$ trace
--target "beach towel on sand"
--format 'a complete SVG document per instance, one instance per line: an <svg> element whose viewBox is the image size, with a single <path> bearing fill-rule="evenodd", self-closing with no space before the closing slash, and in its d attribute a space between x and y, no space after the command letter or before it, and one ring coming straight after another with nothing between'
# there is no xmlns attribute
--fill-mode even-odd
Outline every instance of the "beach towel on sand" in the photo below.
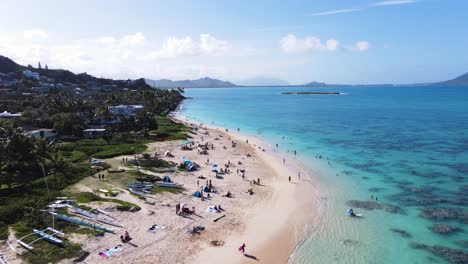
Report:
<svg viewBox="0 0 468 264"><path fill-rule="evenodd" d="M210 213L220 213L220 210L215 209L214 206L211 206L207 208L206 211Z"/></svg>
<svg viewBox="0 0 468 264"><path fill-rule="evenodd" d="M99 252L99 256L104 257L102 258L107 258L112 256L113 254L114 253L122 251L124 249L120 246L116 246L116 247L109 249L106 250L102 252Z"/></svg>

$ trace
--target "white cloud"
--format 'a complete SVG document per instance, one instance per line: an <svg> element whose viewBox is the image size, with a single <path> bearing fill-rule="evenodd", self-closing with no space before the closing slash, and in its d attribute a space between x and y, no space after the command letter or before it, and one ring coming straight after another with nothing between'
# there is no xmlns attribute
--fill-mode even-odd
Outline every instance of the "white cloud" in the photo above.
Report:
<svg viewBox="0 0 468 264"><path fill-rule="evenodd" d="M358 8L349 8L347 9L341 9L328 11L322 12L313 13L310 15L315 16L319 16L332 15L345 13L356 12L362 10Z"/></svg>
<svg viewBox="0 0 468 264"><path fill-rule="evenodd" d="M337 49L339 45L338 41L334 39L327 40L325 46L320 39L316 37L312 37L308 36L302 39L297 37L293 34L289 34L280 39L280 44L283 51L287 53L296 53L305 52L311 50L326 50L333 51Z"/></svg>
<svg viewBox="0 0 468 264"><path fill-rule="evenodd" d="M44 31L39 29L33 29L29 30L25 30L23 31L23 35L24 39L31 41L39 41L44 40L48 38L48 34Z"/></svg>
<svg viewBox="0 0 468 264"><path fill-rule="evenodd" d="M209 54L213 55L218 54L225 52L228 48L228 43L225 41L216 39L208 34L201 34L200 37L200 48L205 54Z"/></svg>
<svg viewBox="0 0 468 264"><path fill-rule="evenodd" d="M366 51L370 48L370 44L366 41L360 41L356 43L356 46L357 50L362 51Z"/></svg>
<svg viewBox="0 0 468 264"><path fill-rule="evenodd" d="M166 40L161 49L157 51L150 54L150 57L159 58L174 58L180 56L191 56L196 54L196 49L195 44L191 37L187 36L182 38L171 37Z"/></svg>
<svg viewBox="0 0 468 264"><path fill-rule="evenodd" d="M387 0L389 1L385 1L377 2L370 5L372 6L386 6L393 5L410 4L415 3L419 0Z"/></svg>
<svg viewBox="0 0 468 264"><path fill-rule="evenodd" d="M144 43L145 40L145 36L140 32L138 32L132 35L125 35L120 41L122 45L131 46L136 46Z"/></svg>
<svg viewBox="0 0 468 264"><path fill-rule="evenodd" d="M369 4L370 5L352 8L339 9L321 12L313 13L312 12L311 16L320 16L333 15L347 13L363 11L372 7L381 7L395 5L410 4L423 1L424 0L384 0L386 1L381 1Z"/></svg>
<svg viewBox="0 0 468 264"><path fill-rule="evenodd" d="M359 41L355 43L355 44L351 46L347 46L347 49L353 51L363 52L369 50L371 45L370 44L369 42L365 41Z"/></svg>
<svg viewBox="0 0 468 264"><path fill-rule="evenodd" d="M337 49L339 45L339 42L335 39L332 38L332 39L327 40L326 45L327 49L331 51L333 51Z"/></svg>
<svg viewBox="0 0 468 264"><path fill-rule="evenodd" d="M158 50L150 53L148 57L151 59L158 58L174 58L184 56L209 55L208 56L218 55L224 53L229 47L227 42L223 40L219 40L212 36L208 34L200 34L200 38L198 42L193 40L190 36L182 37L183 38L172 37L168 38L164 43L162 47Z"/></svg>
<svg viewBox="0 0 468 264"><path fill-rule="evenodd" d="M101 37L96 40L98 43L105 44L112 44L116 42L116 39L114 37L104 36L105 37Z"/></svg>

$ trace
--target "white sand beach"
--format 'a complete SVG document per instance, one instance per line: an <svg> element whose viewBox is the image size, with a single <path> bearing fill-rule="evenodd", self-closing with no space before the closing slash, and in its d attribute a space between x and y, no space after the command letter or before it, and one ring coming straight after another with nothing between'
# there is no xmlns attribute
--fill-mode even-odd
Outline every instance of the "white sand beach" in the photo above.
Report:
<svg viewBox="0 0 468 264"><path fill-rule="evenodd" d="M174 183L183 184L187 191L180 193L165 192L152 195L146 201L130 194L123 186L118 187L119 179L111 173L105 172L106 178L105 183L94 177L84 179L70 188L71 191L90 192L102 188L112 189L121 188L116 198L136 204L142 208L137 212L122 212L115 210L115 203L97 202L91 205L109 211L125 228L112 227L117 233L97 237L81 235L72 235L67 238L81 244L84 250L91 253L82 263L219 263L222 258L222 263L287 263L290 255L305 236L318 223L319 207L319 195L313 184L313 179L295 162L288 160L283 164L282 157L276 154L271 147L255 138L251 138L213 128L204 128L190 124L196 129L190 141L195 145L208 143L209 147L208 155L199 155L196 148L190 151L181 149L181 141L157 142L149 144L148 153L162 157L167 150L175 156L163 159L177 163L187 159L198 164L202 167L196 172L179 172L167 174L154 174L160 176L169 175ZM216 192L210 194L211 198L204 200L194 197L193 193L206 185L210 179ZM175 207L178 203L187 205L190 209L195 208L195 214L177 216ZM216 179L212 164L218 164L217 170L229 162L230 173ZM115 168L132 169L121 162L122 157L105 160ZM98 253L122 245L109 257L102 257ZM220 204L224 211L217 213L207 212L208 207ZM120 237L127 230L132 238L131 243L122 243ZM186 233L195 226L203 226L205 229L194 235ZM247 255L242 255L237 249L245 242ZM147 232L152 225L159 226L154 232ZM236 170L246 170L244 178ZM252 185L252 180L259 180L261 184ZM231 198L224 197L228 191L232 194ZM20 263L18 258L8 263ZM298 171L301 171L302 179L298 179ZM202 175L207 178L203 179L196 178ZM71 259L62 263L72 263ZM132 155L123 158L133 159ZM293 177L289 183L288 176ZM247 192L252 188L253 194Z"/></svg>

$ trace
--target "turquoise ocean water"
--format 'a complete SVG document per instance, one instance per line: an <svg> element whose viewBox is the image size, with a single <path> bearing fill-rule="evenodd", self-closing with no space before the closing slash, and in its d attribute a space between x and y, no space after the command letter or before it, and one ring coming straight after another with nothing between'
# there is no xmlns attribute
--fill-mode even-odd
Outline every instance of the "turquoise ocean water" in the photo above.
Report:
<svg viewBox="0 0 468 264"><path fill-rule="evenodd" d="M278 142L280 150L286 155L295 149L298 153L297 158L309 168L314 169L318 187L322 191L320 216L321 222L298 247L291 257L291 263L468 263L468 89L459 87L400 87L279 88L256 88L186 89L186 96L192 97L185 101L177 115L197 122L234 129L240 128L241 132L257 136L274 144ZM355 210L364 215L360 218L346 217L345 212L350 206L345 204L350 200L369 201L382 208L373 210L367 210L354 206ZM283 91L339 91L341 95L282 95ZM436 224L444 224L459 229L448 234L437 233L430 229ZM425 244L416 248L412 242Z"/></svg>

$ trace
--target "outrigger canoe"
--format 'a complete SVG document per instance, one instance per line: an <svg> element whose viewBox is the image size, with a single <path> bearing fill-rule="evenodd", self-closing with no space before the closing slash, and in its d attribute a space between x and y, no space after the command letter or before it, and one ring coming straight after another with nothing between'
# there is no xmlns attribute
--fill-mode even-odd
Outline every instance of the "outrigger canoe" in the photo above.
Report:
<svg viewBox="0 0 468 264"><path fill-rule="evenodd" d="M140 196L145 197L149 196L147 194L141 191L140 190L142 189L138 189L128 188L129 191L134 194Z"/></svg>
<svg viewBox="0 0 468 264"><path fill-rule="evenodd" d="M35 229L33 229L33 232L37 235L41 237L45 240L53 244L59 245L63 244L63 241L57 238L52 235L48 234L43 231Z"/></svg>
<svg viewBox="0 0 468 264"><path fill-rule="evenodd" d="M114 230L110 229L100 226L94 224L64 215L52 212L49 212L50 214L55 216L55 217L65 221L73 223L79 225L83 226L96 230L110 233L114 233Z"/></svg>
<svg viewBox="0 0 468 264"><path fill-rule="evenodd" d="M184 189L183 184L169 183L155 183L156 186L163 187L173 188Z"/></svg>
<svg viewBox="0 0 468 264"><path fill-rule="evenodd" d="M110 225L118 227L124 227L120 223L114 222L105 218L103 218L94 213L72 206L69 205L68 208L74 212L75 212L91 219L94 220Z"/></svg>

